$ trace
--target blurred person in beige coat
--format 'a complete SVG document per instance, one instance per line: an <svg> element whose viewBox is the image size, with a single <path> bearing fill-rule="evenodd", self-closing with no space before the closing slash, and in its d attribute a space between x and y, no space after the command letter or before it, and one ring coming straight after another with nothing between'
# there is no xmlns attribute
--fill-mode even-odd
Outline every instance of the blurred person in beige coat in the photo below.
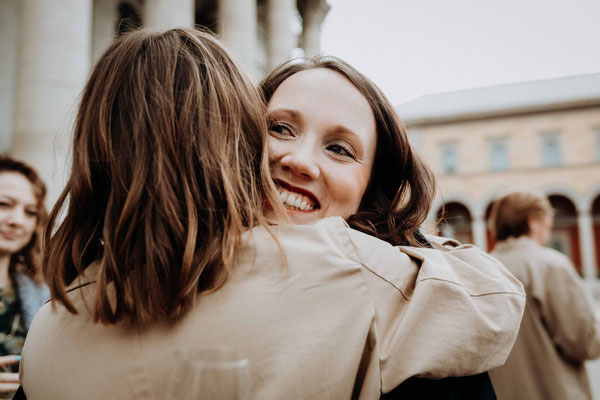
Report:
<svg viewBox="0 0 600 400"><path fill-rule="evenodd" d="M539 193L528 191L517 191L501 197L493 203L490 218L498 243L491 254L503 263L524 285L527 296L525 311L516 343L505 365L489 372L499 399L547 400L578 399L591 399L591 393L584 361L600 357L600 325L595 313L594 305L569 259L561 253L544 245L549 241L553 220L553 210L547 198Z"/></svg>
<svg viewBox="0 0 600 400"><path fill-rule="evenodd" d="M135 31L116 40L95 65L83 94L74 133L72 175L49 220L44 273L50 284L53 299L37 314L25 345L20 371L22 388L29 399L168 399L191 395L194 387L191 357L197 349L227 349L250 378L243 391L250 399L375 399L412 375L436 378L479 373L504 362L515 338L524 303L523 287L500 263L470 245L441 251L425 247L397 246L350 228L344 218L356 211L365 189L348 184L349 202L342 201L344 193L325 185L320 202L295 206L315 218L310 225L284 224L286 214L270 175L266 152L267 130L265 112L257 92L211 35L185 30L161 32ZM333 137L325 155L334 166L357 167L344 156L342 139ZM419 209L409 192L376 195L401 198L401 210ZM414 160L405 161L409 179L415 178ZM228 389L212 379L203 389ZM419 218L405 231L415 235Z"/></svg>

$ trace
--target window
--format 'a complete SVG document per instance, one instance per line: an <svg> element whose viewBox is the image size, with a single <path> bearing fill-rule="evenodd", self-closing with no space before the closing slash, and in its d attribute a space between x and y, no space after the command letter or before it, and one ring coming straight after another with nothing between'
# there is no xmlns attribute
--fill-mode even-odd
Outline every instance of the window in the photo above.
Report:
<svg viewBox="0 0 600 400"><path fill-rule="evenodd" d="M494 138L489 140L489 149L490 153L491 167L492 171L506 171L509 167L508 159L507 140L504 138Z"/></svg>
<svg viewBox="0 0 600 400"><path fill-rule="evenodd" d="M542 163L544 167L550 167L559 166L561 163L560 151L559 134L556 132L549 132L541 135L542 151Z"/></svg>
<svg viewBox="0 0 600 400"><path fill-rule="evenodd" d="M443 174L454 174L458 172L458 157L457 144L453 142L451 143L443 143L441 146L442 170Z"/></svg>
<svg viewBox="0 0 600 400"><path fill-rule="evenodd" d="M130 31L136 30L142 26L142 22L140 16L132 5L127 2L119 2L118 8L119 20L116 27L117 36L121 36L121 35Z"/></svg>

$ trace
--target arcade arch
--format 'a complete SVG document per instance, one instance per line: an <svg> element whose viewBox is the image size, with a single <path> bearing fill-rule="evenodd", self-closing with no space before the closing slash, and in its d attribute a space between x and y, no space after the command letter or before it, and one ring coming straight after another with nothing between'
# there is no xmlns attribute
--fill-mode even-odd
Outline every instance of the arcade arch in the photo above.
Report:
<svg viewBox="0 0 600 400"><path fill-rule="evenodd" d="M570 199L563 195L556 194L548 196L550 202L555 211L554 222L550 241L547 245L561 252L569 257L575 266L578 273L582 276L582 266L580 244L580 238L577 217L578 213L574 203Z"/></svg>
<svg viewBox="0 0 600 400"><path fill-rule="evenodd" d="M473 243L472 224L472 218L471 213L465 204L455 201L451 201L440 207L437 212L438 229L441 236L454 238L463 243Z"/></svg>
<svg viewBox="0 0 600 400"><path fill-rule="evenodd" d="M591 210L591 216L593 228L593 247L595 248L596 276L600 275L600 194L598 194L592 203Z"/></svg>

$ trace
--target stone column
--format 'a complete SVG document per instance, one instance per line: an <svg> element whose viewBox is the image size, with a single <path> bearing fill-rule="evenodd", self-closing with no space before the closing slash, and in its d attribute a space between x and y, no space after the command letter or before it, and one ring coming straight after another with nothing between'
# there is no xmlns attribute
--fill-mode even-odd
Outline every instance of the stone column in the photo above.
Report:
<svg viewBox="0 0 600 400"><path fill-rule="evenodd" d="M51 205L61 191L65 181L65 169L69 164L67 155L70 142L73 117L76 110L78 97L86 79L90 67L91 27L92 0L23 0L18 63L18 74L15 100L14 127L14 142L11 153L16 157L24 160L35 167L48 186L48 195L47 204Z"/></svg>
<svg viewBox="0 0 600 400"><path fill-rule="evenodd" d="M16 86L17 72L17 63L19 43L19 31L21 4L20 0L2 0L0 3L0 116L0 153L8 153L11 147L13 134L13 115L15 102L14 95Z"/></svg>
<svg viewBox="0 0 600 400"><path fill-rule="evenodd" d="M257 49L257 7L256 0L219 0L218 18L221 38L226 46L232 53L252 79L256 82L260 79L261 74L258 69L256 57Z"/></svg>
<svg viewBox="0 0 600 400"><path fill-rule="evenodd" d="M474 215L472 222L472 226L473 238L474 243L473 244L483 251L487 251L487 243L486 224L485 219L480 215Z"/></svg>
<svg viewBox="0 0 600 400"><path fill-rule="evenodd" d="M112 42L116 36L116 25L119 19L118 4L118 0L105 0L101 1L93 1L92 42L92 61L95 62L104 51Z"/></svg>
<svg viewBox="0 0 600 400"><path fill-rule="evenodd" d="M581 250L582 260L582 267L583 277L587 280L595 280L597 277L596 270L595 251L593 239L593 223L589 209L578 210L578 214L577 219Z"/></svg>
<svg viewBox="0 0 600 400"><path fill-rule="evenodd" d="M283 62L289 59L292 51L297 46L297 39L291 28L291 24L296 7L295 0L268 0L267 5L267 28L268 32L267 39L267 46L268 68L271 70Z"/></svg>
<svg viewBox="0 0 600 400"><path fill-rule="evenodd" d="M320 53L320 41L321 27L324 20L331 7L326 2L326 0L298 0L297 3L298 9L302 17L303 31L300 40L300 45L304 50L305 57L314 57Z"/></svg>
<svg viewBox="0 0 600 400"><path fill-rule="evenodd" d="M195 0L145 0L145 10L143 18L144 26L153 29L165 30L173 28L190 28L194 26L194 22Z"/></svg>

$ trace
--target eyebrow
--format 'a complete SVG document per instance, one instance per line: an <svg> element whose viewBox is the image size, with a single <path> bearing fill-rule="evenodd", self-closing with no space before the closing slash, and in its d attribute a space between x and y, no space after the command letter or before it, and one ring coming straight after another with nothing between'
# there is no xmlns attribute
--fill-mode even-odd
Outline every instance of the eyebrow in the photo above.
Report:
<svg viewBox="0 0 600 400"><path fill-rule="evenodd" d="M9 194L4 194L0 193L0 199L6 199L12 202L18 202L21 201L14 197ZM32 207L37 207L37 203L25 203L23 204L27 207L31 206Z"/></svg>
<svg viewBox="0 0 600 400"><path fill-rule="evenodd" d="M302 115L297 111L292 109L284 108L280 108L272 110L267 110L267 118L270 119L274 119L275 115L284 114L285 114L293 119L297 121L302 119Z"/></svg>
<svg viewBox="0 0 600 400"><path fill-rule="evenodd" d="M336 125L333 129L334 132L339 133L349 134L350 135L357 138L361 143L362 144L363 143L363 139L356 133L352 130L342 125Z"/></svg>

